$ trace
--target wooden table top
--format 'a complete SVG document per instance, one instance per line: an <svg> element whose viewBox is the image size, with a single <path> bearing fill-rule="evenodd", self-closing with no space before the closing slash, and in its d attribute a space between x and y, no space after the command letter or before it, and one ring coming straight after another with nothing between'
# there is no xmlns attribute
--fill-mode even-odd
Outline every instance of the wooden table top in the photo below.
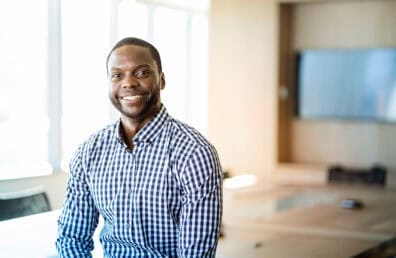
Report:
<svg viewBox="0 0 396 258"><path fill-rule="evenodd" d="M348 185L280 185L271 187L264 187L256 186L249 189L235 190L224 190L224 239L220 241L218 257L313 257L317 258L352 257L364 251L396 236L396 189ZM365 206L361 209L353 210L342 208L341 203L344 198L353 198L361 200ZM244 236L239 240L234 238L234 236Z"/></svg>

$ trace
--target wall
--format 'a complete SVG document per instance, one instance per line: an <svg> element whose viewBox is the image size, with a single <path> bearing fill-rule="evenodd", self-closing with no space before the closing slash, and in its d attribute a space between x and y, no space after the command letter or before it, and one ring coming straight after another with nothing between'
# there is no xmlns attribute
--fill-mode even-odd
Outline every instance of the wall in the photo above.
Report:
<svg viewBox="0 0 396 258"><path fill-rule="evenodd" d="M306 48L355 48L378 47L396 47L396 1L325 1L313 3L301 3L294 5L292 18L293 32L293 41L292 46L294 51ZM396 125L392 124L363 122L309 121L293 120L291 131L291 161L299 163L340 163L353 166L370 166L374 163L380 163L390 167L396 167L396 161L394 154L396 150Z"/></svg>
<svg viewBox="0 0 396 258"><path fill-rule="evenodd" d="M224 170L228 169L234 174L252 173L270 180L269 176L276 163L276 100L277 26L277 13L275 1L249 0L212 0L212 5L210 13L209 63L209 138L218 150Z"/></svg>

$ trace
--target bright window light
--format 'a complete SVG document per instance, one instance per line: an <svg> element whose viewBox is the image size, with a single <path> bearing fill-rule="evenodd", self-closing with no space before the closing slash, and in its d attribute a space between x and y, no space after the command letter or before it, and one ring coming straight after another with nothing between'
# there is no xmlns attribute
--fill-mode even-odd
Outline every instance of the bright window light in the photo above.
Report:
<svg viewBox="0 0 396 258"><path fill-rule="evenodd" d="M0 67L2 74L0 101L0 180L48 174L59 169L59 160L63 170L68 171L68 164L77 147L95 131L115 121L118 116L108 100L108 87L105 63L108 52L116 41L124 37L133 36L145 39L156 45L161 53L167 86L162 93L162 99L172 116L195 127L205 135L207 131L207 53L208 48L207 7L208 1L192 0L186 1L172 0L150 1L122 0L36 0L0 1Z"/></svg>
<svg viewBox="0 0 396 258"><path fill-rule="evenodd" d="M108 88L105 61L109 48L110 10L109 12L110 5L109 1L87 0L82 1L77 0L62 1L61 11L62 11L61 29L62 33L62 116L61 125L62 129L61 133L62 137L62 166L64 170L68 171L68 164L77 147L93 133L111 122L111 115L110 111L111 105L108 99ZM87 15L89 9L89 18Z"/></svg>
<svg viewBox="0 0 396 258"><path fill-rule="evenodd" d="M230 178L224 179L224 188L229 189L236 189L251 186L255 184L256 184L257 180L256 176L252 175L238 175L240 176L235 176Z"/></svg>
<svg viewBox="0 0 396 258"><path fill-rule="evenodd" d="M23 177L30 175L41 175L50 173L51 169L48 163L48 139L49 121L47 111L47 43L48 11L47 0L32 1L28 0L21 0L17 1L0 1L0 68L2 81L0 85L0 179L5 179Z"/></svg>
<svg viewBox="0 0 396 258"><path fill-rule="evenodd" d="M187 10L191 12L206 12L209 8L210 0L137 0L137 2L160 6L166 6L170 7L174 9L180 9Z"/></svg>

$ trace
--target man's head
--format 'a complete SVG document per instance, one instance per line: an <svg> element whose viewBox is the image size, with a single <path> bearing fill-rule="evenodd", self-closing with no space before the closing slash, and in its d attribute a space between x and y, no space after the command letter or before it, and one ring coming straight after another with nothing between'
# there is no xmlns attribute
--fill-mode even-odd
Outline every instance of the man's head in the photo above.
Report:
<svg viewBox="0 0 396 258"><path fill-rule="evenodd" d="M123 46L128 45L132 45L144 47L149 49L152 56L156 63L158 68L158 72L161 73L162 71L162 65L160 55L158 51L153 45L146 41L135 37L127 37L117 42L111 50L108 55L106 61L106 69L108 72L108 65L109 59L111 55L114 51L115 50Z"/></svg>
<svg viewBox="0 0 396 258"><path fill-rule="evenodd" d="M134 122L142 122L147 121L153 117L159 110L161 105L160 92L165 86L165 80L161 65L160 57L158 51L149 43L143 40L136 38L125 38L117 43L110 52L107 59L107 71L109 82L109 96L111 101L114 106L121 114L121 119L124 121L128 120Z"/></svg>

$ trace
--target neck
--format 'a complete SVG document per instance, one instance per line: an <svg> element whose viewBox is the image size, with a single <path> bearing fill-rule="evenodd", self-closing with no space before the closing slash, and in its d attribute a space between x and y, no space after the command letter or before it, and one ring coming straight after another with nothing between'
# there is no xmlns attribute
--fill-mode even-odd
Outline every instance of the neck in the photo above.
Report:
<svg viewBox="0 0 396 258"><path fill-rule="evenodd" d="M125 139L124 139L129 148L131 149L133 148L133 144L132 140L137 133L149 122L157 115L160 110L160 104L159 106L153 109L142 119L143 118L133 118L123 115L121 117L121 123Z"/></svg>

